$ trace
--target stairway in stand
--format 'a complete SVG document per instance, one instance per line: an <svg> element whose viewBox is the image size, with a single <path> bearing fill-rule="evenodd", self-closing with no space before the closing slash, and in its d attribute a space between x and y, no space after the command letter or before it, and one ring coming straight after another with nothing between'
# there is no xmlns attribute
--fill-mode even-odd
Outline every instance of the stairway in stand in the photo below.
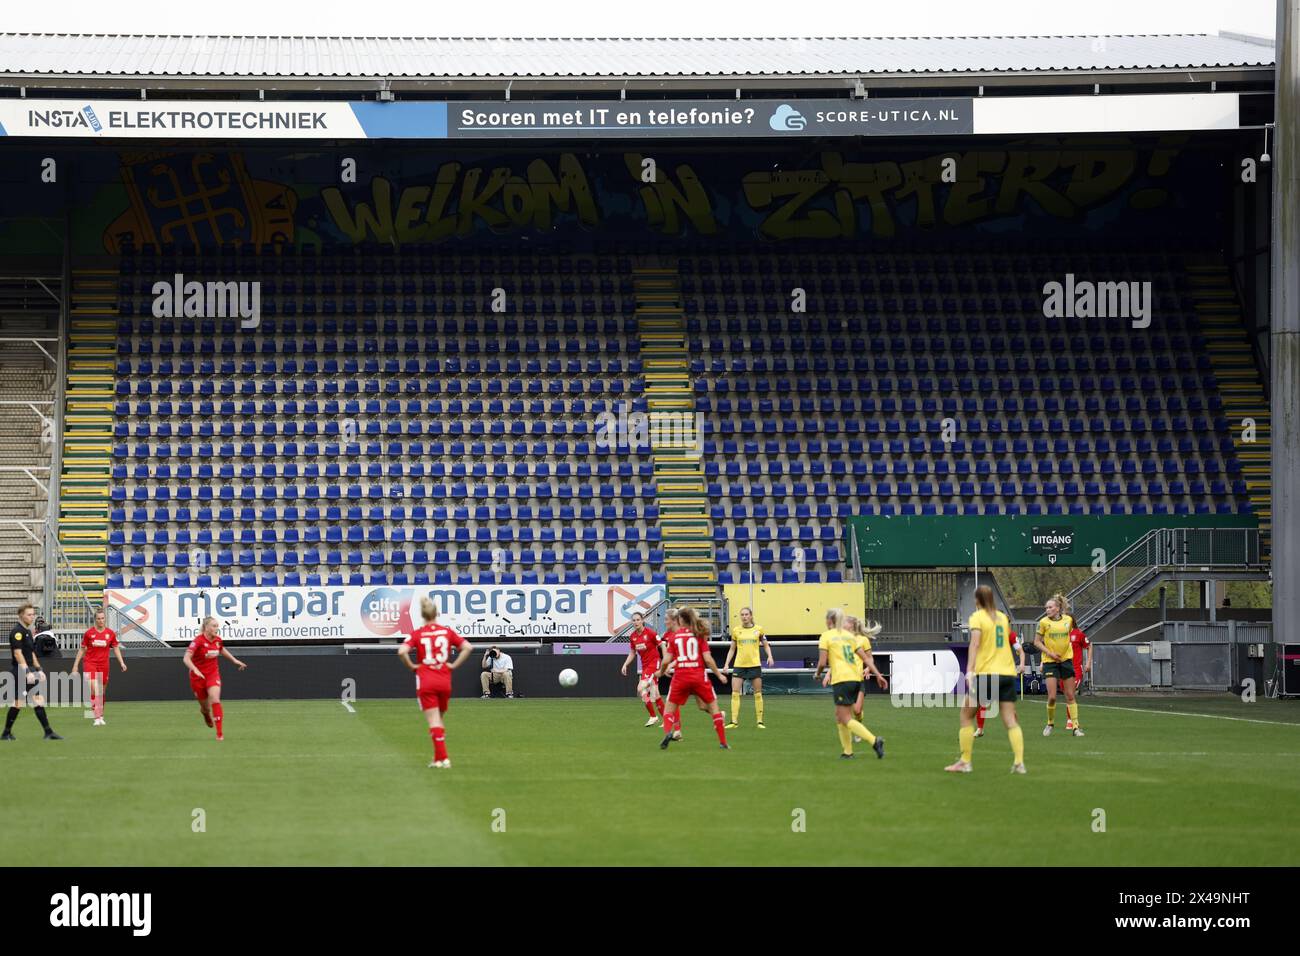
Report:
<svg viewBox="0 0 1300 956"><path fill-rule="evenodd" d="M693 384L691 378L680 278L675 269L644 266L632 270L649 427L668 595L672 602L692 604L705 612L718 606L716 565L702 460L703 440L702 429L696 427Z"/></svg>
<svg viewBox="0 0 1300 956"><path fill-rule="evenodd" d="M1226 264L1210 263L1188 265L1189 285L1205 342L1223 402L1223 416L1227 419L1251 505L1260 522L1262 555L1267 561L1271 552L1271 431L1270 407L1260 370L1256 362L1236 292ZM1243 423L1247 418L1255 422L1254 442L1246 442Z"/></svg>
<svg viewBox="0 0 1300 956"><path fill-rule="evenodd" d="M59 541L90 601L99 604L105 584L113 437L118 273L116 269L83 269L73 271L68 350L66 400L62 468L60 486Z"/></svg>

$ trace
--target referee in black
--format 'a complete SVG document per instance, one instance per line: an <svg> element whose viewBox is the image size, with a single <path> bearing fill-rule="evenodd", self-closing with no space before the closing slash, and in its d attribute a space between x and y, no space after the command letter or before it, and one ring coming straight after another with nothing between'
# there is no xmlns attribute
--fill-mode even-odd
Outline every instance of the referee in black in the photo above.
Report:
<svg viewBox="0 0 1300 956"><path fill-rule="evenodd" d="M35 616L35 608L30 604L24 604L18 610L18 623L11 632L10 643L15 684L15 700L8 710L3 733L0 740L11 741L15 739L11 731L26 697L31 700L35 713L43 728L45 740L62 740L50 727L44 706L45 701L40 689L44 676L34 644L32 626Z"/></svg>

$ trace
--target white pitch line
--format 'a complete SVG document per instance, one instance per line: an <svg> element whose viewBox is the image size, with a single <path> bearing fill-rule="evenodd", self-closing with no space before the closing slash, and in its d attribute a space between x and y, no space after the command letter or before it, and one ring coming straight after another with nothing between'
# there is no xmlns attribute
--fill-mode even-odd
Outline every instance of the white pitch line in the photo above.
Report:
<svg viewBox="0 0 1300 956"><path fill-rule="evenodd" d="M1122 757L1137 756L1172 757L1196 757L1213 756L1219 759L1226 757L1256 758L1263 757L1282 757L1291 758L1300 757L1300 752L1243 752L1227 753L1154 751L1150 752L1108 751L1076 751L1077 755Z"/></svg>
<svg viewBox="0 0 1300 956"><path fill-rule="evenodd" d="M167 761L187 759L212 759L212 754L220 751L214 751L207 753L149 754L66 754L43 756L36 758L42 761L69 760L107 760L111 761L134 760L156 760ZM388 755L373 751L361 753L306 753L284 754L265 754L241 752L239 758L283 760L300 759L322 760L339 758L354 759L388 759Z"/></svg>
<svg viewBox="0 0 1300 956"><path fill-rule="evenodd" d="M1115 710L1146 714L1154 714L1176 716L1197 717L1289 727L1300 729L1300 723L1294 722L1275 721L1227 716L1192 712L1179 712L1117 706L1113 705L1089 703L1087 708L1092 709Z"/></svg>

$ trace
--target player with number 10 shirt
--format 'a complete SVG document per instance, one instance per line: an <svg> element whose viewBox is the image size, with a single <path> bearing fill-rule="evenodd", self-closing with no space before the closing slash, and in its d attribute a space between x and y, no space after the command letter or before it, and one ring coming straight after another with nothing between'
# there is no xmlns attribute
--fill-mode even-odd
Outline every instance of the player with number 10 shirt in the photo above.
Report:
<svg viewBox="0 0 1300 956"><path fill-rule="evenodd" d="M711 715L720 746L728 750L723 718L708 676L710 670L721 685L725 685L725 679L717 667L709 647L709 627L691 607L681 607L676 613L680 626L666 633L664 641L668 649L657 671L661 675L672 667L673 674L664 715L665 735L659 747L665 750L680 731L679 707L694 695Z"/></svg>

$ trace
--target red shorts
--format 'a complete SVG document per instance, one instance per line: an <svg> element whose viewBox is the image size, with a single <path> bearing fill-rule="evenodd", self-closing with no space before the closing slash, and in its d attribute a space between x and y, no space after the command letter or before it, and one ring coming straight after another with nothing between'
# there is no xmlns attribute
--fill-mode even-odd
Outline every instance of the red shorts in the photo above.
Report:
<svg viewBox="0 0 1300 956"><path fill-rule="evenodd" d="M706 673L701 672L684 671L679 669L675 672L670 685L668 697L669 701L679 706L685 703L693 695L698 697L706 704L711 703L717 698Z"/></svg>
<svg viewBox="0 0 1300 956"><path fill-rule="evenodd" d="M445 713L448 709L452 690L450 674L421 669L416 676L416 688L420 709L424 711L435 708Z"/></svg>
<svg viewBox="0 0 1300 956"><path fill-rule="evenodd" d="M196 697L202 699L206 699L208 689L214 687L219 688L221 684L219 672L215 672L206 674L201 678L196 676L191 672L189 676L192 690Z"/></svg>
<svg viewBox="0 0 1300 956"><path fill-rule="evenodd" d="M84 672L87 679L96 680L103 686L107 684L109 677L109 671L107 665L103 665L102 670L92 666L87 666Z"/></svg>

